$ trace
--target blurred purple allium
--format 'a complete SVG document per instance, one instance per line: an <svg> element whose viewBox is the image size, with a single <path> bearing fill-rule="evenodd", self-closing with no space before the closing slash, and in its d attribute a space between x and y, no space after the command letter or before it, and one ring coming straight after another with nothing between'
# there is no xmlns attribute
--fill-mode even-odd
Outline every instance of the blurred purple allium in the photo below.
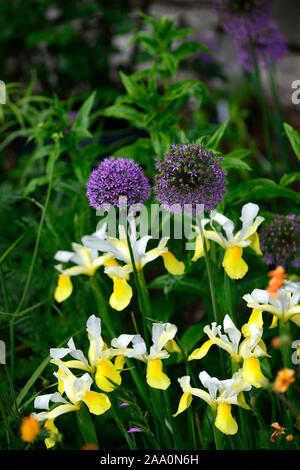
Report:
<svg viewBox="0 0 300 470"><path fill-rule="evenodd" d="M131 428L126 432L131 433L142 432L142 430L136 427L133 427Z"/></svg>
<svg viewBox="0 0 300 470"><path fill-rule="evenodd" d="M130 206L136 204L142 203L150 197L151 193L151 187L147 177L144 174L140 166L132 160L121 157L118 158L110 157L103 160L96 169L92 171L87 186L87 190L86 194L90 205L96 208L103 204L110 204L115 206L119 206L119 198L127 198L127 204Z"/></svg>
<svg viewBox="0 0 300 470"><path fill-rule="evenodd" d="M220 21L226 32L233 35L237 39L244 39L257 34L268 22L270 20L272 9L272 0L215 0L216 8Z"/></svg>
<svg viewBox="0 0 300 470"><path fill-rule="evenodd" d="M267 68L278 61L280 59L287 53L287 48L284 36L279 32L277 24L272 21L270 21L265 28L264 28L251 38L252 44L248 38L235 40L236 48L238 57L241 64L247 71L253 70L253 57L252 46L257 60L257 61Z"/></svg>
<svg viewBox="0 0 300 470"><path fill-rule="evenodd" d="M264 257L264 259L267 265L282 266L286 269L291 267L298 268L300 267L300 215L291 214L286 216L283 215L275 217L273 221L263 227L260 233L261 247Z"/></svg>
<svg viewBox="0 0 300 470"><path fill-rule="evenodd" d="M194 212L197 205L203 204L205 210L213 210L222 199L226 190L225 171L221 166L222 157L214 155L212 151L206 150L203 146L194 144L177 145L173 144L163 160L156 161L157 174L155 180L155 191L157 200L162 204L165 209L175 213L179 213L184 209L184 205L191 204Z"/></svg>

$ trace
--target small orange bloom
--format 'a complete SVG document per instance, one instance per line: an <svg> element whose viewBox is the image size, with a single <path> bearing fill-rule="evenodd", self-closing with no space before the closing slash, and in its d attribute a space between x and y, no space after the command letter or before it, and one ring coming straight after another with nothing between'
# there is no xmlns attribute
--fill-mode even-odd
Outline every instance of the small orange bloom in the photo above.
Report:
<svg viewBox="0 0 300 470"><path fill-rule="evenodd" d="M276 349L278 349L281 345L281 341L279 336L276 336L272 338L271 342L271 346Z"/></svg>
<svg viewBox="0 0 300 470"><path fill-rule="evenodd" d="M275 430L272 434L270 438L271 442L275 442L279 435L284 434L285 428L281 426L280 426L278 422L275 422L270 425L270 426L274 428Z"/></svg>
<svg viewBox="0 0 300 470"><path fill-rule="evenodd" d="M278 266L276 269L269 272L268 275L271 278L268 285L267 289L266 289L269 294L271 298L276 298L278 294L277 293L278 289L283 286L283 280L288 276L285 274L285 270L282 266Z"/></svg>
<svg viewBox="0 0 300 470"><path fill-rule="evenodd" d="M290 434L286 436L286 440L289 441L293 441L294 440L294 436L291 434Z"/></svg>
<svg viewBox="0 0 300 470"><path fill-rule="evenodd" d="M34 441L37 436L40 432L40 426L38 421L31 415L28 415L30 416L24 418L20 428L21 437L24 442L26 442L30 443Z"/></svg>
<svg viewBox="0 0 300 470"><path fill-rule="evenodd" d="M98 450L98 448L95 444L89 443L85 443L87 444L84 444L81 450Z"/></svg>
<svg viewBox="0 0 300 470"><path fill-rule="evenodd" d="M291 383L295 382L295 371L292 369L286 368L284 368L279 371L278 372L274 383L273 388L275 392L283 393L287 391Z"/></svg>

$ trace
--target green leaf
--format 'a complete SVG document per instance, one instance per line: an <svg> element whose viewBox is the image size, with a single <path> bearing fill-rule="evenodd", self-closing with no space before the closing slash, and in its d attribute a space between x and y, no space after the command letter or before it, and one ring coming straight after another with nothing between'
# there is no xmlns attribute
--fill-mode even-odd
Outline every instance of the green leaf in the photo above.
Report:
<svg viewBox="0 0 300 470"><path fill-rule="evenodd" d="M43 176L31 179L27 185L24 190L24 196L27 196L36 190L37 187L42 186L48 183L49 182L49 178L48 175L43 175Z"/></svg>
<svg viewBox="0 0 300 470"><path fill-rule="evenodd" d="M178 62L179 62L187 58L194 53L200 50L209 55L211 54L211 51L201 43L194 41L187 41L182 44L176 49L172 52L173 55L177 61Z"/></svg>
<svg viewBox="0 0 300 470"><path fill-rule="evenodd" d="M207 323L203 322L201 322L191 326L190 328L185 331L181 339L180 340L180 344L183 349L187 352L190 353L197 344L198 344L205 334L203 330L204 326Z"/></svg>
<svg viewBox="0 0 300 470"><path fill-rule="evenodd" d="M209 139L207 143L207 147L213 149L217 149L218 145L222 138L225 132L229 122L229 120L227 120L223 122Z"/></svg>
<svg viewBox="0 0 300 470"><path fill-rule="evenodd" d="M79 109L78 114L74 122L72 127L72 131L77 133L78 134L83 137L91 137L91 135L89 131L88 132L90 118L89 120L89 118L94 102L96 94L95 90Z"/></svg>
<svg viewBox="0 0 300 470"><path fill-rule="evenodd" d="M89 411L87 407L84 403L82 403L80 409L76 412L78 426L82 435L85 444L93 444L99 447L98 440L93 421Z"/></svg>
<svg viewBox="0 0 300 470"><path fill-rule="evenodd" d="M137 110L130 106L122 104L116 104L107 108L99 113L102 115L126 120L138 127L142 127L145 119L145 114Z"/></svg>
<svg viewBox="0 0 300 470"><path fill-rule="evenodd" d="M251 167L245 162L242 160L238 158L227 156L226 156L223 161L222 164L223 168L227 170L230 169L239 169L243 170L252 171Z"/></svg>
<svg viewBox="0 0 300 470"><path fill-rule="evenodd" d="M283 175L280 181L280 185L285 186L286 186L298 180L300 180L300 172L293 172Z"/></svg>
<svg viewBox="0 0 300 470"><path fill-rule="evenodd" d="M295 153L299 161L300 161L300 137L299 133L294 130L293 127L286 123L284 123L284 127L286 134Z"/></svg>
<svg viewBox="0 0 300 470"><path fill-rule="evenodd" d="M226 193L225 200L226 204L233 205L240 204L247 201L248 202L254 200L265 200L270 199L276 197L281 198L285 198L290 199L299 204L300 204L300 196L297 192L283 186L277 184L271 180L264 178L258 178L247 181L245 181L234 187Z"/></svg>

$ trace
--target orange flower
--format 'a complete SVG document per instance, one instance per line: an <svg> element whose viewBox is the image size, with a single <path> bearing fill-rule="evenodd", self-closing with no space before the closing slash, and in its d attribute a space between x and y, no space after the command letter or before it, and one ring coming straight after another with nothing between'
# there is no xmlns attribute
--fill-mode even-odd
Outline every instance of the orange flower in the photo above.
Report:
<svg viewBox="0 0 300 470"><path fill-rule="evenodd" d="M268 275L271 278L268 285L267 289L266 289L269 294L271 298L276 298L278 294L277 293L278 289L283 286L283 280L288 276L285 274L285 270L282 266L278 266L276 269L269 272Z"/></svg>
<svg viewBox="0 0 300 470"><path fill-rule="evenodd" d="M38 421L31 415L28 415L30 416L24 418L20 428L21 437L24 442L26 442L30 443L34 441L37 436L40 432L40 426Z"/></svg>
<svg viewBox="0 0 300 470"><path fill-rule="evenodd" d="M286 436L286 440L289 441L293 441L294 440L294 436L291 434L290 434Z"/></svg>
<svg viewBox="0 0 300 470"><path fill-rule="evenodd" d="M295 378L294 377L295 373L294 369L284 368L279 371L278 372L274 383L273 388L275 392L283 393L287 391L291 383L295 382Z"/></svg>
<svg viewBox="0 0 300 470"><path fill-rule="evenodd" d="M272 338L271 342L271 346L276 349L280 347L281 345L281 341L279 336L276 336Z"/></svg>
<svg viewBox="0 0 300 470"><path fill-rule="evenodd" d="M278 422L275 422L271 424L271 428L272 426L275 430L272 434L270 438L271 442L273 442L274 443L279 435L284 434L285 428L281 426L280 426Z"/></svg>
<svg viewBox="0 0 300 470"><path fill-rule="evenodd" d="M81 450L98 450L98 448L95 444L89 443L85 443L87 444L84 444Z"/></svg>

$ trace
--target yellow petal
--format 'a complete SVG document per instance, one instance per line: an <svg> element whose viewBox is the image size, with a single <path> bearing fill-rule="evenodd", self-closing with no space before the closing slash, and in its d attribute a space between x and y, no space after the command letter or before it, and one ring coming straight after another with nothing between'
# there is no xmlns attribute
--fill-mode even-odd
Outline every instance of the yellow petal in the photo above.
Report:
<svg viewBox="0 0 300 470"><path fill-rule="evenodd" d="M227 435L233 435L237 433L238 429L238 425L231 413L231 405L225 402L223 402L218 405L217 412L217 414L215 422L215 426L222 432Z"/></svg>
<svg viewBox="0 0 300 470"><path fill-rule="evenodd" d="M55 425L53 420L47 420L44 425L49 434L49 437L46 438L45 441L44 441L47 448L48 449L53 447L56 443L56 435L60 434L59 433L59 432Z"/></svg>
<svg viewBox="0 0 300 470"><path fill-rule="evenodd" d="M273 315L272 323L271 324L269 328L271 329L276 327L278 323L278 317L275 315Z"/></svg>
<svg viewBox="0 0 300 470"><path fill-rule="evenodd" d="M58 379L58 391L62 396L64 392L64 385L63 380L59 379ZM63 375L64 374L59 368L57 372L57 373L61 375Z"/></svg>
<svg viewBox="0 0 300 470"><path fill-rule="evenodd" d="M60 275L58 279L58 284L55 290L54 297L56 301L60 303L66 300L72 293L73 288L72 283L69 276L64 275Z"/></svg>
<svg viewBox="0 0 300 470"><path fill-rule="evenodd" d="M173 352L180 353L181 353L181 350L178 345L174 339L171 339L165 344L164 349L165 349L170 353L175 353Z"/></svg>
<svg viewBox="0 0 300 470"><path fill-rule="evenodd" d="M189 355L188 360L201 359L206 355L210 348L214 343L212 340L208 340L199 348L196 349Z"/></svg>
<svg viewBox="0 0 300 470"><path fill-rule="evenodd" d="M247 410L249 410L251 409L249 405L247 403L245 399L244 394L243 392L240 392L237 397L237 401L239 406Z"/></svg>
<svg viewBox="0 0 300 470"><path fill-rule="evenodd" d="M223 260L222 266L223 266L228 276L232 279L240 279L244 277L248 270L248 267L242 257L243 249L237 246L225 249L225 254Z"/></svg>
<svg viewBox="0 0 300 470"><path fill-rule="evenodd" d="M118 311L120 311L126 308L129 304L131 300L132 296L132 289L125 279L123 279L116 277L114 280L114 284L112 296L111 294L109 302L110 303L111 307Z"/></svg>
<svg viewBox="0 0 300 470"><path fill-rule="evenodd" d="M175 417L180 413L181 413L187 409L190 405L192 401L192 397L193 398L191 393L185 392L182 396L180 400L177 412L172 416Z"/></svg>
<svg viewBox="0 0 300 470"><path fill-rule="evenodd" d="M260 247L260 241L259 236L257 232L253 233L248 239L249 240L251 240L251 244L248 246L253 249L257 255L262 255L262 253Z"/></svg>
<svg viewBox="0 0 300 470"><path fill-rule="evenodd" d="M125 360L124 356L120 355L116 356L116 357L114 361L115 368L119 371L121 371L123 368L125 364Z"/></svg>
<svg viewBox="0 0 300 470"><path fill-rule="evenodd" d="M162 372L162 361L158 359L156 359L148 361L147 366L147 371L146 378L148 385L154 388L160 389L164 390L168 388L170 384L170 380L167 375Z"/></svg>
<svg viewBox="0 0 300 470"><path fill-rule="evenodd" d="M262 310L254 309L253 310L249 318L248 323L244 324L241 330L243 334L245 337L250 336L250 330L249 326L252 324L255 324L262 332L263 328L263 318L262 314L263 312Z"/></svg>
<svg viewBox="0 0 300 470"><path fill-rule="evenodd" d="M168 251L162 255L164 263L164 265L168 272L174 275L180 275L184 274L185 268L185 266L183 262L178 261L174 255L169 251Z"/></svg>
<svg viewBox="0 0 300 470"><path fill-rule="evenodd" d="M201 235L198 235L196 239L195 250L194 257L193 255L192 261L194 262L204 255L204 249ZM204 239L206 240L206 246L208 252L210 248L210 244L208 239Z"/></svg>
<svg viewBox="0 0 300 470"><path fill-rule="evenodd" d="M104 413L111 407L111 403L108 397L108 396L103 393L100 393L92 391L87 391L82 400L88 407L90 412L96 415L100 415Z"/></svg>
<svg viewBox="0 0 300 470"><path fill-rule="evenodd" d="M246 382L253 386L257 388L261 388L267 380L261 372L260 363L259 359L255 357L250 357L245 359L244 360L242 370L242 376Z"/></svg>
<svg viewBox="0 0 300 470"><path fill-rule="evenodd" d="M107 360L102 360L97 366L96 370L95 379L97 386L102 390L106 392L110 392L116 389L116 387L114 384L121 385L121 376L114 365L113 365L111 361Z"/></svg>

